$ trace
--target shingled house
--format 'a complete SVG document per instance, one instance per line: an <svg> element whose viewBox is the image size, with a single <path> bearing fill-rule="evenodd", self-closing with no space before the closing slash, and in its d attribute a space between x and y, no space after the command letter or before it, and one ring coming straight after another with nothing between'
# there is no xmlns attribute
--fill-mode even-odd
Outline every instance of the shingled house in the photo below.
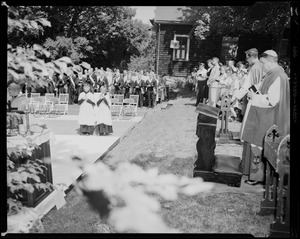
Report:
<svg viewBox="0 0 300 239"><path fill-rule="evenodd" d="M271 35L260 36L254 35L233 36L229 37L220 36L208 36L205 40L197 41L193 33L194 22L189 22L184 20L183 11L186 7L182 6L167 6L163 7L159 6L154 11L155 15L154 19L150 20L156 33L157 39L156 64L155 67L157 74L162 75L166 73L175 77L186 77L191 71L201 61L205 62L210 58L217 56L224 63L229 56L228 51L231 44L237 44L238 48L236 60L245 60L245 51L253 47L257 48L260 53L268 49L275 49L274 47L276 43ZM286 38L283 42L280 53L281 57L289 57L289 52L288 41Z"/></svg>

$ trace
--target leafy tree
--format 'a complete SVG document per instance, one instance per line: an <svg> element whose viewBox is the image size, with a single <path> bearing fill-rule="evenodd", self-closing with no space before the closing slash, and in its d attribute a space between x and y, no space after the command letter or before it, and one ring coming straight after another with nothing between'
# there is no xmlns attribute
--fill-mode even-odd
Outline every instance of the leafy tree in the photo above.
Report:
<svg viewBox="0 0 300 239"><path fill-rule="evenodd" d="M47 19L47 18L43 12L37 10L37 7L32 7L33 9L22 6L13 7L9 5L8 10L8 32L7 30L8 37L8 41L12 47L20 46L31 46L33 41L34 42L39 45L42 41L42 36L44 35L45 29L51 27L51 23Z"/></svg>
<svg viewBox="0 0 300 239"><path fill-rule="evenodd" d="M132 23L134 27L134 34L131 41L133 46L135 46L135 52L131 55L130 59L130 63L128 65L128 69L133 70L155 69L154 68L155 61L156 39L155 32L150 30L148 24L144 24L139 20L134 20Z"/></svg>
<svg viewBox="0 0 300 239"><path fill-rule="evenodd" d="M80 64L81 60L87 57L87 52L91 52L93 48L89 45L89 41L84 37L78 37L74 39L65 37L63 36L57 36L55 41L50 38L48 38L44 44L44 47L49 50L51 54L50 56L52 60L55 60L64 56L68 56L75 64Z"/></svg>
<svg viewBox="0 0 300 239"><path fill-rule="evenodd" d="M33 6L24 8L20 8L23 15L29 14L33 16L37 14L44 16L51 22L51 27L45 28L43 34L39 34L39 44L43 44L46 40L49 45L49 37L53 42L57 41L57 37L71 38L73 42L79 37L86 37L88 45L83 45L82 54L78 58L74 52L72 56L72 46L68 51L68 56L72 59L77 59L85 56L84 60L95 66L127 68L127 65L130 61L132 55L140 56L143 50L143 42L147 42L149 37L148 30L149 26L140 22L131 20L135 14L135 10L125 6ZM94 49L84 51L89 45ZM70 43L65 43L68 45L73 45ZM11 34L11 38L15 37Z"/></svg>
<svg viewBox="0 0 300 239"><path fill-rule="evenodd" d="M238 36L242 34L270 34L279 41L282 38L285 28L289 27L290 21L290 2L255 2L251 5L239 6L190 6L186 9L183 9L183 19L189 21L195 22L194 29L194 34L199 39L203 39L208 35L218 34L226 36Z"/></svg>

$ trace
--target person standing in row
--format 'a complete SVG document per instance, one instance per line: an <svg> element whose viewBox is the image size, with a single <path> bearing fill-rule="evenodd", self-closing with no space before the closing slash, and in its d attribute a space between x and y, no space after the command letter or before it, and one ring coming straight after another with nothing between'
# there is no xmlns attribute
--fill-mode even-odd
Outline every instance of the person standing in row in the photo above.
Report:
<svg viewBox="0 0 300 239"><path fill-rule="evenodd" d="M115 94L114 89L113 78L113 74L111 69L107 67L106 70L106 76L108 83L108 90L111 95Z"/></svg>
<svg viewBox="0 0 300 239"><path fill-rule="evenodd" d="M196 102L196 106L200 103L205 103L207 96L205 93L206 93L207 81L207 71L204 67L205 64L202 61L199 65L199 69L196 73L196 77L195 75L196 80L197 98Z"/></svg>
<svg viewBox="0 0 300 239"><path fill-rule="evenodd" d="M78 100L79 96L83 89L83 75L81 71L79 71L76 78L74 82L75 84L76 95L75 98L74 102L77 103L78 103Z"/></svg>
<svg viewBox="0 0 300 239"><path fill-rule="evenodd" d="M209 87L209 105L215 107L216 107L217 100L219 97L219 82L218 84L220 72L219 58L215 57L213 57L212 61L213 67L210 74L208 79L207 84Z"/></svg>
<svg viewBox="0 0 300 239"><path fill-rule="evenodd" d="M122 88L124 83L122 75L120 73L119 69L116 69L116 70L115 74L113 78L114 90L114 94L122 94Z"/></svg>
<svg viewBox="0 0 300 239"><path fill-rule="evenodd" d="M98 79L97 80L97 84L100 91L98 92L101 92L101 89L100 89L102 85L105 85L106 89L109 90L109 85L108 80L106 76L104 71L100 69L99 71L100 71L99 75L100 74Z"/></svg>
<svg viewBox="0 0 300 239"><path fill-rule="evenodd" d="M58 92L58 97L60 94L64 94L65 92L65 86L66 82L64 81L66 81L65 77L63 73L61 73L60 75L59 73L57 86Z"/></svg>
<svg viewBox="0 0 300 239"><path fill-rule="evenodd" d="M113 133L112 121L111 112L110 107L111 109L111 103L110 96L105 85L101 85L100 88L100 93L99 98L95 98L96 105L94 109L95 111L95 126L94 133L97 135L107 135L111 133Z"/></svg>
<svg viewBox="0 0 300 239"><path fill-rule="evenodd" d="M155 101L155 97L156 91L155 93L156 83L156 79L154 78L154 74L150 74L152 75L149 75L149 77L146 81L145 86L146 84L146 89L148 105L149 108L153 108L154 106Z"/></svg>
<svg viewBox="0 0 300 239"><path fill-rule="evenodd" d="M78 105L80 105L78 122L80 126L79 130L79 134L84 135L92 135L94 131L95 120L94 113L94 107L95 105L92 91L91 93L91 88L89 82L87 81L83 83L83 92L80 93L78 100Z"/></svg>
<svg viewBox="0 0 300 239"><path fill-rule="evenodd" d="M266 132L272 125L276 125L283 136L289 134L290 130L290 90L288 77L283 70L278 64L278 56L276 52L272 50L267 50L261 55L260 60L265 74L262 79L259 80L259 84L254 85L248 94L249 101L242 125L241 130L241 138L244 142L244 153L247 157L243 158L244 174L249 174L249 179L244 182L254 185L253 184L264 181L264 169L265 167L262 155L262 149L264 137Z"/></svg>
<svg viewBox="0 0 300 239"><path fill-rule="evenodd" d="M143 91L144 85L144 81L143 83L142 76L140 74L136 73L134 74L136 74L134 83L133 84L134 94L139 95L139 98L138 107L142 107L144 103L143 99L144 89Z"/></svg>
<svg viewBox="0 0 300 239"><path fill-rule="evenodd" d="M258 58L258 50L255 48L251 48L245 52L246 56L246 59L250 67L249 69L248 76L247 80L244 83L242 87L244 89L248 89L253 85L258 85L261 81L263 77L263 66L259 59ZM242 100L243 107L242 114L244 117L246 110L248 102L247 97L247 96L244 96Z"/></svg>
<svg viewBox="0 0 300 239"><path fill-rule="evenodd" d="M74 79L75 81L76 77L74 73L72 72L70 72L67 77L66 82L67 88L67 92L69 95L68 104L74 104L76 91Z"/></svg>
<svg viewBox="0 0 300 239"><path fill-rule="evenodd" d="M131 73L128 73L127 70L124 70L123 75L124 73L123 77L124 83L123 87L124 89L124 98L130 98L130 94L132 93L132 87L133 83L131 79Z"/></svg>

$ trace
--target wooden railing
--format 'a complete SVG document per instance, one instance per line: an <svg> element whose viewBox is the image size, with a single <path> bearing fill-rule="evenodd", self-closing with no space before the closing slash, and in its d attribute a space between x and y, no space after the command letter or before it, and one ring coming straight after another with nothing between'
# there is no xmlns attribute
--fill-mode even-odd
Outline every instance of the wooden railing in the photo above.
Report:
<svg viewBox="0 0 300 239"><path fill-rule="evenodd" d="M274 222L270 226L270 236L290 237L290 135L282 136L276 125L273 125L267 132L264 141L263 154L266 159L266 184L264 198L261 204L259 215L267 215L274 214Z"/></svg>

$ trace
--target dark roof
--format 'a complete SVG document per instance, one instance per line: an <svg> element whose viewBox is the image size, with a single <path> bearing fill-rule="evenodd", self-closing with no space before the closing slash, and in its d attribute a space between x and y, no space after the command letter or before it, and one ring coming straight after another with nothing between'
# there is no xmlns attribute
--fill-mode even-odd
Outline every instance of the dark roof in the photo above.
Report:
<svg viewBox="0 0 300 239"><path fill-rule="evenodd" d="M186 6L157 6L155 10L154 11L155 16L154 19L154 23L180 23L178 24L189 23L185 21L184 22L184 18L182 10L186 9Z"/></svg>

